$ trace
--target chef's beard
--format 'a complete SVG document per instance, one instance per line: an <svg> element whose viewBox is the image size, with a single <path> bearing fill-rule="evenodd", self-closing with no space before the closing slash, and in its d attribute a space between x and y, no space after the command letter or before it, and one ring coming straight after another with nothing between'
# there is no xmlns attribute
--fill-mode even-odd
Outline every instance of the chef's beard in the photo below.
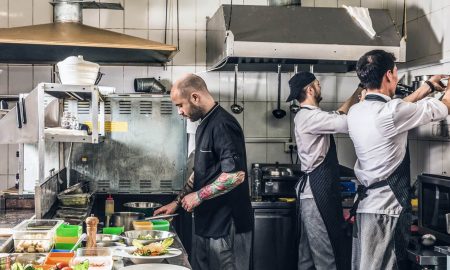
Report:
<svg viewBox="0 0 450 270"><path fill-rule="evenodd" d="M317 103L319 104L322 99L321 93L315 89L315 98Z"/></svg>
<svg viewBox="0 0 450 270"><path fill-rule="evenodd" d="M190 118L191 122L195 122L200 119L204 116L204 113L201 107L194 104L190 102L191 110L189 117L189 120Z"/></svg>

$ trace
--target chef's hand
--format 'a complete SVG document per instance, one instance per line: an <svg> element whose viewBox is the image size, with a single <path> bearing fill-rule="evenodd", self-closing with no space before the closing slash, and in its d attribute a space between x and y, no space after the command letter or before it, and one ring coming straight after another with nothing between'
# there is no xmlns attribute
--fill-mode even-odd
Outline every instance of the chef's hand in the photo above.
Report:
<svg viewBox="0 0 450 270"><path fill-rule="evenodd" d="M192 212L196 206L197 207L202 202L197 193L198 192L192 192L184 197L182 200L182 207L188 212Z"/></svg>
<svg viewBox="0 0 450 270"><path fill-rule="evenodd" d="M435 89L435 91L440 92L444 91L445 90L445 86L442 84L441 80L450 77L447 75L433 75L429 80L433 85Z"/></svg>
<svg viewBox="0 0 450 270"><path fill-rule="evenodd" d="M159 208L160 209L155 210L153 215L155 216L158 215L162 215L171 214L175 213L178 208L176 201L174 201L170 203Z"/></svg>

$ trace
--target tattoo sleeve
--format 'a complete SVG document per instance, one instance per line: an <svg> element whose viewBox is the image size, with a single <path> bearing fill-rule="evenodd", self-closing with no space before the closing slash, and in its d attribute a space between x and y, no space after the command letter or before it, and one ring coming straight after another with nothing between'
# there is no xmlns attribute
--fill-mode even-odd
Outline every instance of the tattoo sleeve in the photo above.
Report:
<svg viewBox="0 0 450 270"><path fill-rule="evenodd" d="M212 183L204 187L197 192L198 196L201 200L207 200L224 194L230 191L236 187L244 181L245 176L245 172L241 171L234 173L223 173Z"/></svg>
<svg viewBox="0 0 450 270"><path fill-rule="evenodd" d="M193 191L194 177L194 172L192 172L192 173L188 179L188 180L181 191L178 195L175 200L179 206L181 203L181 201L185 196Z"/></svg>

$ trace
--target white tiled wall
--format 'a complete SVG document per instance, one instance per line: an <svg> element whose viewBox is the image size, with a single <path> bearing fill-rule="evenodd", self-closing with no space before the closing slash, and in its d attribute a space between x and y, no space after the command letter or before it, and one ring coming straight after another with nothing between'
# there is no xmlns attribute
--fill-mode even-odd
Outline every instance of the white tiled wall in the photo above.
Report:
<svg viewBox="0 0 450 270"><path fill-rule="evenodd" d="M139 77L155 77L162 80L163 84L169 87L171 83L185 72L197 72L205 70L206 49L205 40L206 16L212 16L221 4L229 4L231 0L180 0L180 52L166 68L158 67L102 67L102 72L106 73L101 83L105 85L116 86L118 93L133 92L133 79ZM450 1L442 0L407 0L408 30L408 64L400 66L403 72L409 77L420 74L443 72L449 72L450 64L446 63L450 57L450 38L444 39L450 32L448 28L450 24ZM252 138L288 138L290 134L289 114L281 120L273 118L271 112L276 107L277 89L277 74L273 72L266 73L240 72L238 78L238 103L245 108L243 113L235 116L243 127L245 135ZM84 10L84 24L163 42L166 11L165 0L100 0L104 2L119 2L125 7L125 11L97 10ZM449 141L430 138L431 124L411 133L412 173L416 175L421 172L450 173ZM0 0L0 27L10 27L52 22L52 9L47 0ZM0 65L0 94L11 94L30 91L38 82L50 80L52 70L51 66L7 65ZM345 74L317 74L322 83L324 100L321 107L328 110L336 109L354 90L359 80L353 72ZM403 0L302 0L303 5L313 7L340 7L344 5L363 6L373 8L384 8L389 10L394 21L401 24L403 16ZM200 74L205 79L213 95L229 111L233 100L234 74L229 72L212 72ZM248 162L290 162L290 155L283 153L284 145L280 143L247 143ZM16 171L15 153L16 145L0 147L0 190L13 184ZM345 134L336 137L339 158L344 165L351 167L355 161L355 156L351 141ZM169 0L167 43L177 44L176 25L176 0ZM288 93L288 81L292 74L282 74L281 95L284 100ZM267 5L268 0L234 0L233 4ZM287 110L287 105L282 101L282 108Z"/></svg>

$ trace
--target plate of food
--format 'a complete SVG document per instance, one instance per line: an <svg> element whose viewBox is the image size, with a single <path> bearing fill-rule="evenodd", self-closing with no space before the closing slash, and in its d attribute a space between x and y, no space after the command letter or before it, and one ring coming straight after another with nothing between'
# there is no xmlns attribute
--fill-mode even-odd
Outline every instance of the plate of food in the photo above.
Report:
<svg viewBox="0 0 450 270"><path fill-rule="evenodd" d="M181 266L169 264L152 263L150 264L141 264L129 266L120 269L125 270L188 270L190 269L182 266Z"/></svg>
<svg viewBox="0 0 450 270"><path fill-rule="evenodd" d="M178 249L174 248L170 248L173 242L173 238L168 238L163 241L151 243L147 245L143 245L138 241L134 241L133 247L118 247L114 252L114 256L117 256L130 259L134 264L156 263L161 262L165 259L175 257L181 255L182 251Z"/></svg>

